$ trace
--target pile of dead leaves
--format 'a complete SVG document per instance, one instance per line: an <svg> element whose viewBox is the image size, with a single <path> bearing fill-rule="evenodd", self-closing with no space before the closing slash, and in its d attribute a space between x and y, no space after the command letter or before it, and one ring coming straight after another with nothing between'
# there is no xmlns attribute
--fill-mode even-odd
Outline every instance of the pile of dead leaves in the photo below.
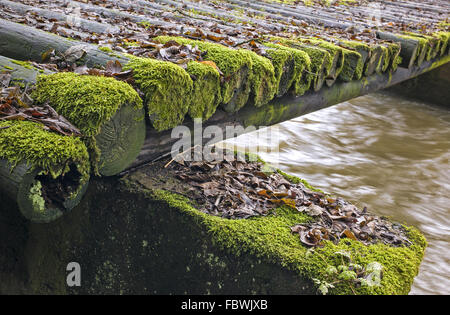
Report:
<svg viewBox="0 0 450 315"><path fill-rule="evenodd" d="M284 176L260 162L247 160L225 155L223 159L209 159L209 161L198 161L190 162L183 159L174 159L165 165L175 171L175 177L191 186L189 197L195 200L204 211L210 214L232 219L241 219L256 216L264 216L275 212L274 209L280 206L286 206L295 211L306 213L315 220L311 223L294 225L291 229L292 233L297 233L302 243L308 246L322 246L327 239L336 243L343 238L357 240L365 244L372 244L380 242L394 246L401 246L410 244L401 225L392 223L384 218L368 214L366 208L360 212L357 207L339 198L334 199L320 192L310 190L301 183L295 184L287 180Z"/></svg>
<svg viewBox="0 0 450 315"><path fill-rule="evenodd" d="M208 213L228 218L248 218L254 216L266 215L273 209L282 205L296 209L304 203L306 189L302 184L296 185L291 183L278 173L271 170L265 171L262 162L248 162L242 159L226 158L221 160L187 162L182 160L169 165L175 172L177 178L190 184L202 196L197 201L203 202L203 206Z"/></svg>
<svg viewBox="0 0 450 315"><path fill-rule="evenodd" d="M0 120L24 120L36 122L42 124L46 130L53 131L64 135L81 136L80 131L63 117L56 112L50 105L46 104L41 107L39 106L32 106L33 101L26 91L22 92L19 87L9 87L10 79L11 75L7 73L2 73L0 76L0 81L2 85L2 88L0 92Z"/></svg>
<svg viewBox="0 0 450 315"><path fill-rule="evenodd" d="M334 198L313 198L306 204L297 210L307 213L317 220L309 224L299 224L291 227L291 232L298 233L302 243L308 246L321 246L325 240L329 240L338 243L340 239L345 238L359 241L367 245L381 242L389 245L398 246L409 245L411 244L405 235L405 230L401 225L388 221L386 218L370 215L365 208L361 211L355 206L339 198L335 199Z"/></svg>

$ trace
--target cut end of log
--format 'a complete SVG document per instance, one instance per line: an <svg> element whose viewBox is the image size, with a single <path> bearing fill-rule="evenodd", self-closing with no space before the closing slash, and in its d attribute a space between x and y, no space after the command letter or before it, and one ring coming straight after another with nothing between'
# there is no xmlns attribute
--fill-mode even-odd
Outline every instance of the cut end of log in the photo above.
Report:
<svg viewBox="0 0 450 315"><path fill-rule="evenodd" d="M146 134L145 117L145 113L144 108L136 109L135 106L126 104L121 106L113 117L103 125L100 133L95 137L97 146L100 150L99 173L104 176L110 176L117 175L128 167L136 158L140 152L144 142Z"/></svg>
<svg viewBox="0 0 450 315"><path fill-rule="evenodd" d="M79 204L88 186L88 181L78 172L75 164L70 165L70 171L65 174L55 179L49 174L43 175L40 169L31 169L29 165L22 163L13 168L10 174L10 181L18 186L10 191L16 195L9 194L9 196L16 200L21 213L24 217L32 222L39 223L47 223L56 220ZM11 165L3 159L0 164L0 168L10 170ZM6 172L2 172L0 180L3 184L8 180L5 177Z"/></svg>

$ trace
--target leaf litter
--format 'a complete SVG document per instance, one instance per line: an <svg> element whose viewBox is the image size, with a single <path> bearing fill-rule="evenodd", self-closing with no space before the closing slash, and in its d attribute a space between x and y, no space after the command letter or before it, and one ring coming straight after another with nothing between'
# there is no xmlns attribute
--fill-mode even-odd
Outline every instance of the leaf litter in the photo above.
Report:
<svg viewBox="0 0 450 315"><path fill-rule="evenodd" d="M186 196L195 201L201 210L207 213L229 219L246 219L258 216L276 215L276 209L281 206L289 207L292 211L304 213L312 217L312 222L295 225L291 227L291 232L298 235L301 242L308 247L323 246L326 240L337 243L342 239L349 239L358 241L367 245L381 242L393 246L407 246L411 244L406 235L406 230L402 225L390 222L387 218L369 214L366 207L362 210L341 198L333 198L321 192L310 190L302 182L296 183L291 182L274 169L259 161L250 161L244 157L229 159L215 159L214 155L212 159L197 161L187 161L183 159L175 159L161 167L169 170L173 177L189 186L189 192Z"/></svg>
<svg viewBox="0 0 450 315"><path fill-rule="evenodd" d="M27 88L26 86L23 92L18 86L9 86L11 82L11 74L7 72L0 73L0 120L12 121L13 120L24 120L31 121L42 124L45 130L52 131L63 135L72 136L81 136L81 132L66 119L61 115L58 114L49 104L45 104L42 106L33 106L33 100L27 92Z"/></svg>

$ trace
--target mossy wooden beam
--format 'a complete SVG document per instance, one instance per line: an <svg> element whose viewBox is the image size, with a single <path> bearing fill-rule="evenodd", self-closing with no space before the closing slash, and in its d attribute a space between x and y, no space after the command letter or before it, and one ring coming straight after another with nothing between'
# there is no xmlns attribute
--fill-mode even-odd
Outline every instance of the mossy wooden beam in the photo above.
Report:
<svg viewBox="0 0 450 315"><path fill-rule="evenodd" d="M301 21L305 21L314 24L321 24L330 27L335 27L344 29L353 25L354 24L344 20L336 20L334 17L321 15L317 10L311 14L311 9L306 7L302 10L297 10L284 6L275 5L265 2L256 1L236 0L227 0L227 2L233 3L237 5L242 8L250 8L255 10L259 12L263 15L267 15L271 14L281 20L284 20L288 18L293 18L297 19Z"/></svg>
<svg viewBox="0 0 450 315"><path fill-rule="evenodd" d="M421 51L421 45L419 40L414 38L394 34L380 31L377 32L377 37L381 39L400 43L401 47L400 56L402 57L402 61L399 66L403 67L410 68L416 63L417 64L416 60L419 58Z"/></svg>
<svg viewBox="0 0 450 315"><path fill-rule="evenodd" d="M42 74L48 74L52 73L51 71L39 69L34 67L31 63L24 61L19 61L11 59L6 57L0 56L0 73L3 72L11 74L12 85L22 86L28 84L34 84L36 81L38 76Z"/></svg>
<svg viewBox="0 0 450 315"><path fill-rule="evenodd" d="M0 56L0 70L3 69L12 75L12 84L19 85L27 83L33 85L37 82L33 96L37 102L44 103L48 100L54 109L82 131L85 140L92 152L93 156L92 162L96 172L105 176L111 176L121 172L132 163L140 151L144 141L146 129L142 102L135 90L127 84L111 78L87 76L83 76L72 73L53 74L49 71L38 69L27 62L23 62Z"/></svg>
<svg viewBox="0 0 450 315"><path fill-rule="evenodd" d="M32 96L38 104L48 102L56 111L74 124L81 132L91 151L92 163L96 173L106 176L110 176L118 174L130 165L139 153L145 139L145 113L143 108L142 101L136 91L128 83L105 77L82 75L66 72L39 76Z"/></svg>
<svg viewBox="0 0 450 315"><path fill-rule="evenodd" d="M284 71L280 80L278 93L277 96L280 97L286 94L290 89L294 95L301 96L310 88L312 80L311 69L311 60L308 54L304 51L269 42L264 42L264 45L277 51L286 52L292 59L292 66L287 67ZM275 67L274 60L273 62Z"/></svg>
<svg viewBox="0 0 450 315"><path fill-rule="evenodd" d="M301 37L296 39L302 42L309 43L327 50L330 53L338 56L337 63L330 75L333 84L338 77L344 81L351 81L354 77L358 77L362 72L362 68L364 64L364 60L362 56L358 51L345 48L337 44L338 42L335 44L330 41L325 40L312 37Z"/></svg>
<svg viewBox="0 0 450 315"><path fill-rule="evenodd" d="M229 112L236 112L246 104L249 100L252 90L255 91L255 86L254 84L256 80L263 85L263 78L266 67L256 54L250 54L250 52L242 49L232 49L219 44L212 43L179 37L160 36L153 39L156 41L163 43L173 40L182 44L189 44L197 47L201 50L207 52L204 57L205 60L213 62L220 70L224 76L224 81L221 86L222 96L222 107ZM275 75L273 68L269 70L269 75L274 76L268 80L275 80ZM271 87L270 94L274 95L276 91L276 87ZM253 71L254 62L258 62L258 67Z"/></svg>
<svg viewBox="0 0 450 315"><path fill-rule="evenodd" d="M40 62L44 54L52 50L62 55L70 48L76 46L86 52L83 58L77 61L78 64L85 64L90 67L103 66L112 60L118 60L124 67L130 62L129 69L136 63L130 63L131 56L100 47L95 45L67 39L54 34L16 23L3 20L0 19L0 55L19 60L31 60ZM145 64L147 73L152 73L153 79L164 77L164 69L173 69L172 73L179 76L176 80L191 80L188 89L178 96L174 101L174 107L189 108L191 100L192 81L185 70L178 66L179 69L174 70L175 64L168 62L164 62L165 66L161 68L159 63L149 62ZM172 84L159 85L140 81L142 91L153 85L154 93L159 94L175 95L179 94L180 87ZM155 123L153 126L159 130L168 129L174 127L182 121L187 110L182 113L175 111L165 113L171 118L163 123ZM159 105L151 102L145 102L149 112L153 113L159 110ZM240 72L246 73L242 75L245 79L248 71L246 68ZM239 77L239 84L242 83L242 77ZM180 97L182 95L186 96L184 98ZM247 101L248 97L244 100Z"/></svg>
<svg viewBox="0 0 450 315"><path fill-rule="evenodd" d="M111 56L109 52L102 51L98 46L64 38L57 35L40 30L21 24L0 19L0 55L21 61L32 60L38 62L42 61L44 54L52 50L62 54L68 49L73 46L80 45L86 53L85 57L80 61L91 67L101 65L105 65L110 59L116 59L123 63L127 62L129 59L122 54L118 53Z"/></svg>
<svg viewBox="0 0 450 315"><path fill-rule="evenodd" d="M41 223L53 221L76 206L80 201L85 192L89 180L90 168L88 152L86 147L79 138L60 135L43 129L43 125L27 121L10 121L0 120L0 193L5 194L13 201L17 203L20 210L24 217L32 221Z"/></svg>
<svg viewBox="0 0 450 315"><path fill-rule="evenodd" d="M333 64L335 65L336 55L332 56L328 51L320 47L302 43L298 41L290 39L278 37L267 37L274 43L284 45L291 48L302 51L308 54L311 62L311 71L310 75L313 76L312 83L314 91L319 91L322 87L326 79L330 74L332 70Z"/></svg>
<svg viewBox="0 0 450 315"><path fill-rule="evenodd" d="M330 71L328 75L325 79L326 84L329 86L333 85L336 80L342 71L344 66L345 58L342 48L331 43L318 39L311 37L298 37L294 39L303 44L314 46L321 48L327 51L330 55L332 59Z"/></svg>
<svg viewBox="0 0 450 315"><path fill-rule="evenodd" d="M204 128L211 125L220 126L225 132L226 126L249 127L269 126L301 116L363 95L377 91L417 76L450 62L450 56L447 55L436 60L426 61L420 66L415 66L408 68L399 67L396 71L390 71L378 74L374 74L361 80L353 80L349 82L339 81L330 87L324 87L318 92L310 90L301 97L289 93L280 98L276 98L266 105L259 108L252 106L246 106L236 113L230 114L218 109L214 115L207 121L202 124ZM170 154L172 146L178 139L172 139L170 131L158 133L151 129L147 129L147 138L142 151L131 168L138 166L166 154ZM194 123L188 120L183 125L194 131ZM224 131L223 140L227 136Z"/></svg>

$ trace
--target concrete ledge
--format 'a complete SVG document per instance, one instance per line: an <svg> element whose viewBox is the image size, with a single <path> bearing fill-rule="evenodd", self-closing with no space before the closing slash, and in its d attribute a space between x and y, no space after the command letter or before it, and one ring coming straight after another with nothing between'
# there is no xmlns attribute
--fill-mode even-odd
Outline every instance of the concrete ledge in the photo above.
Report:
<svg viewBox="0 0 450 315"><path fill-rule="evenodd" d="M326 275L327 261L331 264L341 260L337 255L340 250L351 253L353 261L364 266L373 261L383 264L383 277L380 286L355 288L357 294L407 294L417 273L426 243L422 235L414 229L409 229L409 237L413 244L409 247L393 247L379 244L367 246L352 240L342 240L337 246L328 241L325 247L312 252L302 245L298 237L291 233L289 225L307 220L305 215L280 208L275 215L243 220L230 220L208 215L195 209L185 197L155 187L155 170L149 166L120 179L95 179L82 203L69 214L54 222L45 225L29 223L18 217L18 212L2 198L2 203L7 207L0 213L1 237L9 241L2 243L0 259L0 293L69 294L277 294L314 294L318 292L313 279L323 279ZM82 272L82 285L78 288L66 287L66 265L71 262L79 262ZM345 282L331 290L331 294L354 294Z"/></svg>

